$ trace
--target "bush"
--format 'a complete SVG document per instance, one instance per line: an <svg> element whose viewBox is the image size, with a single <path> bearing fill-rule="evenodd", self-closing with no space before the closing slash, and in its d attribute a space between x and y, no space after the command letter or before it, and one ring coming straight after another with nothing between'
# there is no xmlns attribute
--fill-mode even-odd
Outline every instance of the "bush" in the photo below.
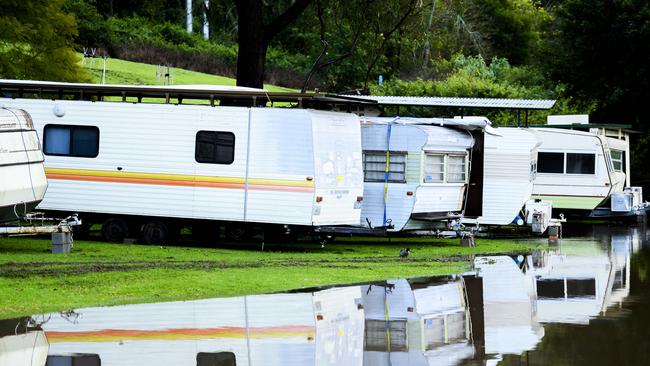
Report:
<svg viewBox="0 0 650 366"><path fill-rule="evenodd" d="M452 97L501 98L540 99L559 99L553 109L549 111L536 111L530 112L529 119L530 123L544 123L547 115L552 114L587 113L593 110L594 105L580 106L575 106L571 99L562 98L564 87L546 80L539 72L531 68L511 66L505 58L494 58L488 65L481 56L470 56L456 55L449 61L442 61L437 69L438 80L425 80L420 78L410 81L405 81L397 79L385 82L383 86L374 85L371 89L371 94L380 95L425 96ZM515 112L487 110L471 110L473 115L486 115L494 124L516 124L517 119ZM429 108L410 108L406 110L402 109L399 111L418 116L451 116L458 115L460 111L456 109L443 108L436 110ZM396 113L392 109L388 113Z"/></svg>

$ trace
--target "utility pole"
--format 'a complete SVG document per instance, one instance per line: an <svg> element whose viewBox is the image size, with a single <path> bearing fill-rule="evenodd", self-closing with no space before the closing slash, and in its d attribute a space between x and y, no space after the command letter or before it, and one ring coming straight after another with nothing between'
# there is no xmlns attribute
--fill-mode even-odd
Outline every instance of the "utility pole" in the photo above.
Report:
<svg viewBox="0 0 650 366"><path fill-rule="evenodd" d="M186 0L186 28L188 33L192 33L192 0Z"/></svg>
<svg viewBox="0 0 650 366"><path fill-rule="evenodd" d="M204 39L208 40L209 38L209 23L207 14L209 7L209 0L204 0L203 17L203 35Z"/></svg>

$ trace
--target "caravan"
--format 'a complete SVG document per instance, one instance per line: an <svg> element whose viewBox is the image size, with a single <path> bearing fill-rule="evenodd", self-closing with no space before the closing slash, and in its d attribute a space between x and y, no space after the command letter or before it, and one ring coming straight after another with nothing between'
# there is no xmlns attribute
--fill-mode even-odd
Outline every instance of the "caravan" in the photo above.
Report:
<svg viewBox="0 0 650 366"><path fill-rule="evenodd" d="M535 132L540 138L541 143L538 156L537 175L531 197L552 201L556 212L575 213L583 212L587 214L606 202L613 193L622 193L625 185L625 173L614 170L608 145L603 137L587 132L564 129L550 128L535 128Z"/></svg>
<svg viewBox="0 0 650 366"><path fill-rule="evenodd" d="M19 220L33 209L44 197L47 186L47 182L43 165L43 155L40 148L40 143L30 115L26 111L12 108L0 108L0 223Z"/></svg>
<svg viewBox="0 0 650 366"><path fill-rule="evenodd" d="M438 118L400 118L364 117L361 124L364 177L364 201L361 214L361 224L370 228L383 226L391 231L424 230L439 227L441 223L463 216L470 180L483 174L481 170L473 168L473 160L482 160L482 145L475 142L483 140L483 131L489 124L488 119L477 119L470 122Z"/></svg>
<svg viewBox="0 0 650 366"><path fill-rule="evenodd" d="M165 242L185 225L218 233L221 223L234 239L249 230L251 225L274 232L328 225L358 225L363 197L363 180L359 118L354 114L301 109L269 108L102 102L78 100L16 99L0 98L0 103L8 107L24 109L32 115L36 131L41 135L45 157L45 168L50 187L39 209L57 213L77 212L87 225L101 222L103 238L110 241L122 241L126 236L143 238L146 243Z"/></svg>
<svg viewBox="0 0 650 366"><path fill-rule="evenodd" d="M539 232L543 232L550 221L551 213L551 206L546 202L535 202L531 197L536 176L538 148L540 144L537 134L533 130L516 128L497 128L485 135L485 146L482 208L483 214L476 219L465 218L461 221L467 225L476 225L497 226L514 224L519 225L532 224L535 211L542 216Z"/></svg>

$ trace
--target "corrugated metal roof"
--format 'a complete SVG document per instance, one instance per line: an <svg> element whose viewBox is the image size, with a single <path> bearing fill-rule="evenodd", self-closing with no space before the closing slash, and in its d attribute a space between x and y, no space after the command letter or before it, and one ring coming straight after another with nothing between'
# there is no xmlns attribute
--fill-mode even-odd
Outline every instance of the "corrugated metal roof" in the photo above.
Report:
<svg viewBox="0 0 650 366"><path fill-rule="evenodd" d="M480 98L441 97L398 96L370 96L344 95L351 99L358 99L383 105L445 107L482 108L519 109L551 109L555 103L555 100L529 99Z"/></svg>

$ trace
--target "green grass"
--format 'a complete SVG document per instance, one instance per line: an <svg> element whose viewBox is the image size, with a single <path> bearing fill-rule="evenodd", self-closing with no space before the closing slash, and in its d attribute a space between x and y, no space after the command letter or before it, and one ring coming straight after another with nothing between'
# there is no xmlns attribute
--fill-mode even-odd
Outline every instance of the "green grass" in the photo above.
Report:
<svg viewBox="0 0 650 366"><path fill-rule="evenodd" d="M356 238L329 244L323 248L317 244L267 244L261 252L261 243L235 244L222 244L217 248L170 246L149 246L134 244L113 244L76 240L72 254L50 254L50 240L45 238L1 238L0 245L0 319L30 314L65 310L80 307L206 298L275 292L308 287L408 277L441 275L462 272L470 268L471 256L479 254L512 253L526 252L546 247L543 240L508 241L487 239L478 239L476 248L460 247L457 240L418 238L393 238L390 243L384 238ZM403 261L398 258L399 249L408 245L412 252L408 260Z"/></svg>
<svg viewBox="0 0 650 366"><path fill-rule="evenodd" d="M128 61L118 59L108 58L106 62L106 84L155 85L164 85L166 80L156 77L157 65L148 64ZM232 78L186 70L177 68L173 68L173 85L190 85L195 84L236 86L236 80ZM92 59L88 58L83 66L94 78L95 83L100 83L101 79L103 63L103 59L99 58ZM265 89L269 91L296 91L292 89L270 85L265 85ZM81 64L81 55L79 63Z"/></svg>

